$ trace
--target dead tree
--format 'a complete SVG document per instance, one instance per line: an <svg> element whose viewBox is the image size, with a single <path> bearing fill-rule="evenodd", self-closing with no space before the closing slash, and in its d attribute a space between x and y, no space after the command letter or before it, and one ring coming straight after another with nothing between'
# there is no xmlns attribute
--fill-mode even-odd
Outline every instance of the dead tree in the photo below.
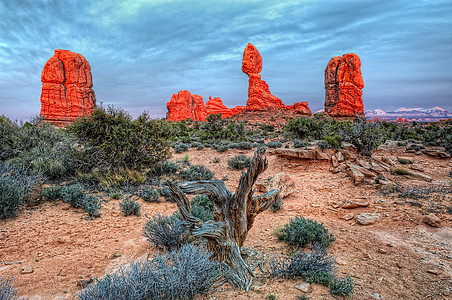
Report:
<svg viewBox="0 0 452 300"><path fill-rule="evenodd" d="M254 274L243 258L240 250L253 223L256 216L265 210L279 198L279 188L262 195L253 195L254 191L252 188L258 177L268 166L268 162L263 156L263 151L257 150L246 173L242 171L240 182L234 194L229 191L222 180L212 180L185 182L177 185L171 182L166 183L176 201L186 227L191 231L193 235L205 238L209 249L212 253L212 257L222 263L225 271L225 276L234 287L249 290ZM207 194L214 205L214 215L213 220L204 222L192 215L190 211L190 203L185 194Z"/></svg>

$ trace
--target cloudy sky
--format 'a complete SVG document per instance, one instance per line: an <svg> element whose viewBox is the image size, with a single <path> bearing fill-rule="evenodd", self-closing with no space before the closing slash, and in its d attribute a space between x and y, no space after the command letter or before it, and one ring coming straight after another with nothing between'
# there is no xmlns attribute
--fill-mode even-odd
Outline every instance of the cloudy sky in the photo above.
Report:
<svg viewBox="0 0 452 300"><path fill-rule="evenodd" d="M91 65L94 85L98 103L123 107L135 116L146 110L156 117L163 117L171 95L185 89L202 96L206 102L209 96L220 97L227 106L246 105L248 77L241 70L241 61L244 49L249 41L255 45L263 57L262 79L269 84L271 92L283 100L287 105L306 100L313 111L324 108L324 70L330 58L352 52L360 55L364 82L363 98L365 109L381 108L389 111L401 107L429 107L440 106L452 112L452 1L416 0L334 1L248 0L199 0L195 1L145 0L130 1L112 0L79 1L59 0L0 0L0 113L12 118L25 119L39 113L41 86L40 75L45 62L52 56L55 49L67 49L84 55Z"/></svg>

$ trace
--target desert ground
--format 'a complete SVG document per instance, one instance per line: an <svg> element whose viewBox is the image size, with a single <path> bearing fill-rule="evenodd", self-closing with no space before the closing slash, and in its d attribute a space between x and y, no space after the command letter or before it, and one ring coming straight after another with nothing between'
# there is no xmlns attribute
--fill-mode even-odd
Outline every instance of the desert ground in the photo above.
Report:
<svg viewBox="0 0 452 300"><path fill-rule="evenodd" d="M290 159L275 155L271 150L266 155L270 167L259 177L263 179L284 171L295 183L294 193L283 199L283 208L275 213L269 210L258 215L245 243L264 262L273 255L288 253L289 246L277 238L274 230L296 216L303 216L322 223L337 238L330 250L337 262L337 274L341 276L350 275L355 285L354 294L348 299L450 299L452 295L452 215L443 211L436 214L441 220L440 227L433 227L424 223L425 209L430 204L424 202L422 208L393 194L385 195L380 192L380 185L367 183L355 186L348 175L342 172L332 174L330 161L324 160ZM0 273L14 275L19 289L19 295L24 299L75 299L81 289L80 284L91 278L101 278L136 259L151 256L158 250L148 242L142 234L147 217L157 214L172 215L178 205L169 202L151 203L140 200L142 216L126 216L119 210L118 201L105 196L107 200L102 205L100 218L89 219L81 209L75 209L63 201L45 202L37 206L23 209L18 217L0 221ZM303 279L290 280L270 279L257 269L256 276L248 292L235 290L227 283L211 289L207 295L201 295L197 299L265 299L271 292L279 299L295 299L304 293L294 287ZM405 148L388 142L372 155L386 156L395 160L400 156L408 157L424 169L424 174L431 176L432 182L428 183L403 175L387 175L392 182L404 185L451 184L449 173L452 168L452 160L436 158L421 154L405 153ZM172 155L171 160L189 159L191 164L205 166L215 172L215 178L224 180L231 192L237 187L241 172L228 167L227 160L240 153L252 157L254 150L230 149L223 153L208 148L201 150L191 149L187 152ZM355 216L364 212L380 213L381 217L376 223L365 226L358 224L355 217L344 221L343 216L351 213ZM328 288L317 284L311 284L310 291L305 294L313 299L337 299L341 297L331 295ZM340 207L345 200L368 202L369 206L350 209ZM451 207L452 201L450 193L445 195L442 204ZM221 160L217 163L212 162L215 157Z"/></svg>

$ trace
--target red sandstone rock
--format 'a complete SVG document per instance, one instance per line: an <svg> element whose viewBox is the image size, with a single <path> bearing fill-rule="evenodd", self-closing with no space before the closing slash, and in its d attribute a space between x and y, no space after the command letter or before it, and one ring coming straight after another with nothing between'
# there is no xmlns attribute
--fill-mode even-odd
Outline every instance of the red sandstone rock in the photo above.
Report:
<svg viewBox="0 0 452 300"><path fill-rule="evenodd" d="M325 112L331 116L338 117L353 117L359 115L364 115L364 107L362 99L362 89L364 85L360 67L362 66L358 55L351 53L342 56L334 57L330 60L325 70Z"/></svg>
<svg viewBox="0 0 452 300"><path fill-rule="evenodd" d="M261 73L262 69L262 58L259 52L255 47L255 46L250 43L248 43L248 44L244 51L242 63L242 71L248 75Z"/></svg>
<svg viewBox="0 0 452 300"><path fill-rule="evenodd" d="M204 121L207 116L206 109L202 97L198 95L192 94L186 90L177 92L179 93L173 95L169 102L167 102L167 107L168 111L166 116L168 120L173 121L179 121L189 119L189 118L196 121Z"/></svg>
<svg viewBox="0 0 452 300"><path fill-rule="evenodd" d="M250 43L249 43L245 49L242 62L242 71L249 76L248 100L247 102L246 109L250 111L259 111L264 110L267 108L286 108L283 102L277 97L271 94L269 87L265 81L261 80L261 75L257 74L262 71L262 58L258 50Z"/></svg>
<svg viewBox="0 0 452 300"><path fill-rule="evenodd" d="M308 106L308 103L304 101L300 103L295 103L292 105L287 106L287 109L290 110L294 111L298 114L310 116L312 115L312 113Z"/></svg>
<svg viewBox="0 0 452 300"><path fill-rule="evenodd" d="M209 102L208 100L205 106L207 114L207 115L214 114L222 114L222 118L225 118L230 117L234 115L234 113L231 109L226 107L223 103L221 99L218 97L213 98L209 97Z"/></svg>
<svg viewBox="0 0 452 300"><path fill-rule="evenodd" d="M246 106L237 106L233 108L231 108L231 112L232 111L234 115L237 114L246 109Z"/></svg>
<svg viewBox="0 0 452 300"><path fill-rule="evenodd" d="M91 89L93 85L92 80L91 68L88 62L82 55L66 50L56 49L54 55L46 63L41 75L42 86L41 101L41 109L40 116L46 121L60 127L68 125L74 121L79 117L89 115L96 106L95 92Z"/></svg>

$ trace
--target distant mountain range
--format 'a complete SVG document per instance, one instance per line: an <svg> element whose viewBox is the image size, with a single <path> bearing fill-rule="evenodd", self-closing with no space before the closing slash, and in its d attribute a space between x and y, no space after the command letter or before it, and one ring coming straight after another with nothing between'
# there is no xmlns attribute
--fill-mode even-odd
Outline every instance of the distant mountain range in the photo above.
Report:
<svg viewBox="0 0 452 300"><path fill-rule="evenodd" d="M373 119L377 117L381 121L397 121L398 118L406 119L410 121L426 122L437 121L444 119L452 118L452 113L450 113L446 110L438 106L436 107L426 109L422 108L407 108L403 107L399 108L392 112L386 112L380 109L368 110L365 111L365 114L368 119Z"/></svg>

